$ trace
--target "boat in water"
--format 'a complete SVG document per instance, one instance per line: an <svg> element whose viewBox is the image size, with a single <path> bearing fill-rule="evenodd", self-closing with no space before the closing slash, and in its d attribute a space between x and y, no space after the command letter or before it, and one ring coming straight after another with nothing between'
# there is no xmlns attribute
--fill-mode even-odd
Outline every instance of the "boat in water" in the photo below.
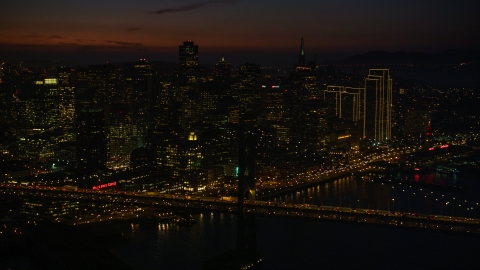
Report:
<svg viewBox="0 0 480 270"><path fill-rule="evenodd" d="M193 217L192 215L177 215L173 220L173 222L179 225L191 225L196 223L196 221Z"/></svg>
<svg viewBox="0 0 480 270"><path fill-rule="evenodd" d="M443 174L455 174L459 172L459 170L453 167L443 166L437 166L436 171Z"/></svg>
<svg viewBox="0 0 480 270"><path fill-rule="evenodd" d="M156 213L152 216L150 216L150 219L155 221L164 222L168 222L174 220L177 216L170 212L165 212L163 213Z"/></svg>

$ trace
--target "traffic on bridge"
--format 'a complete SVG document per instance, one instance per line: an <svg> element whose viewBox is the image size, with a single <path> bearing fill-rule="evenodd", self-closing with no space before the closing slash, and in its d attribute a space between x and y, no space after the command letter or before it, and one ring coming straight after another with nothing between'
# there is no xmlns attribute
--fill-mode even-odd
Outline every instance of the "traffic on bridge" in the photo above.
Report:
<svg viewBox="0 0 480 270"><path fill-rule="evenodd" d="M5 196L20 196L26 198L38 198L50 200L94 202L104 204L111 204L127 206L126 210L119 215L119 211L111 211L104 215L97 216L90 222L97 222L102 220L136 218L152 214L151 209L165 209L186 210L196 212L220 211L237 212L238 204L236 198L228 197L204 197L167 194L154 192L140 193L121 191L110 189L99 190L85 189L70 189L43 186L33 187L15 186L3 183L0 187L1 193ZM243 205L246 212L252 214L282 217L311 219L327 221L342 222L387 226L393 226L403 228L411 228L445 230L459 232L480 233L480 219L441 215L431 215L393 211L351 208L334 206L322 206L306 204L296 204L278 203L266 201L252 201L246 200ZM78 220L74 223L82 224L82 221Z"/></svg>

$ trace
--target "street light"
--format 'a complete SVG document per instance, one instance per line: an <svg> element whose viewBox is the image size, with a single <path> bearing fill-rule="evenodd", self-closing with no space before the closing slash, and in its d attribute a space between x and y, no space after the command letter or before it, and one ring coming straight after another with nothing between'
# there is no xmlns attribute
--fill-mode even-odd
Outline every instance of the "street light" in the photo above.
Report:
<svg viewBox="0 0 480 270"><path fill-rule="evenodd" d="M392 199L393 203L392 210L395 211L394 208L394 203L395 201L393 197Z"/></svg>

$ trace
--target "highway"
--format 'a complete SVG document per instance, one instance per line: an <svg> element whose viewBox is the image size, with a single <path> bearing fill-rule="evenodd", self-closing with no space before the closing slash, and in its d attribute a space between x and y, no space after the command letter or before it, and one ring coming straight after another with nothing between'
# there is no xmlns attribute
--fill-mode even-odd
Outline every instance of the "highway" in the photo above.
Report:
<svg viewBox="0 0 480 270"><path fill-rule="evenodd" d="M281 217L311 219L329 221L388 226L406 228L431 229L480 234L480 219L438 215L434 216L421 214L368 209L355 209L343 207L300 204L275 203L264 201L245 201L244 208L247 213L254 213L258 215ZM224 211L236 213L238 204L234 197L224 200L212 197L181 196L161 193L149 193L121 192L109 189L101 190L89 190L85 189L75 190L70 190L48 187L34 187L14 186L7 184L0 184L0 195L6 196L43 198L50 200L92 201L147 208L169 208L179 210L204 211ZM136 215L132 207L132 211L121 215L132 217Z"/></svg>
<svg viewBox="0 0 480 270"><path fill-rule="evenodd" d="M265 199L272 196L276 196L308 187L316 185L322 182L326 182L353 175L363 175L380 170L370 163L378 161L387 161L393 164L399 162L401 155L405 153L406 149L400 148L396 148L394 149L386 149L380 152L369 154L359 154L350 161L350 164L336 167L332 169L320 171L316 171L298 174L292 181L284 181L270 185L260 185L257 191L259 200ZM416 148L408 148L408 152L412 153L416 151Z"/></svg>

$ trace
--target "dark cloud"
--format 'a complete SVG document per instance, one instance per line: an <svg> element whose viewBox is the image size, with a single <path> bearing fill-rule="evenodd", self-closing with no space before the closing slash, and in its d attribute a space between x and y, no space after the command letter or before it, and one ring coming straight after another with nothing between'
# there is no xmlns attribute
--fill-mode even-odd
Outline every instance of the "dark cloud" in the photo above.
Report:
<svg viewBox="0 0 480 270"><path fill-rule="evenodd" d="M63 39L63 37L58 35L54 35L47 37L47 39Z"/></svg>
<svg viewBox="0 0 480 270"><path fill-rule="evenodd" d="M229 4L238 2L240 0L209 0L211 1L197 2L192 3L186 5L169 8L160 9L155 11L149 12L149 14L162 15L160 14L169 13L175 13L184 12L197 9L202 8L206 6L218 4Z"/></svg>
<svg viewBox="0 0 480 270"><path fill-rule="evenodd" d="M129 42L115 41L111 40L107 40L106 43L115 44L115 45L128 46L136 47L143 46L141 43Z"/></svg>
<svg viewBox="0 0 480 270"><path fill-rule="evenodd" d="M132 28L127 28L126 30L130 32L133 31L138 31L141 29L139 27L136 27Z"/></svg>
<svg viewBox="0 0 480 270"><path fill-rule="evenodd" d="M58 42L59 45L66 45L77 46L81 44L70 42Z"/></svg>
<svg viewBox="0 0 480 270"><path fill-rule="evenodd" d="M35 32L33 32L29 35L24 37L27 38L37 38L42 37Z"/></svg>

